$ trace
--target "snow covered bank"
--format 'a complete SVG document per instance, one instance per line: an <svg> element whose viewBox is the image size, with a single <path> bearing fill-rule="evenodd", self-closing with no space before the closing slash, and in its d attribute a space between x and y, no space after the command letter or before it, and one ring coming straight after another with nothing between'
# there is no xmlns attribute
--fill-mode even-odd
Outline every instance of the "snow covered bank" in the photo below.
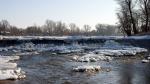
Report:
<svg viewBox="0 0 150 84"><path fill-rule="evenodd" d="M20 79L25 78L25 74L24 76L25 73L21 70L22 69L17 67L17 63L10 62L13 61L20 59L19 58L19 56L0 56L0 80L15 79Z"/></svg>
<svg viewBox="0 0 150 84"><path fill-rule="evenodd" d="M73 40L88 39L108 39L108 40L112 39L110 40L115 39L150 39L150 35L147 35L143 36L132 36L128 37L120 36L60 36L62 37L56 36L0 36L0 40L8 40L6 39L13 40L11 39L16 40L33 40L31 39L37 40L48 39L49 40L53 39L60 40L65 40L66 39Z"/></svg>

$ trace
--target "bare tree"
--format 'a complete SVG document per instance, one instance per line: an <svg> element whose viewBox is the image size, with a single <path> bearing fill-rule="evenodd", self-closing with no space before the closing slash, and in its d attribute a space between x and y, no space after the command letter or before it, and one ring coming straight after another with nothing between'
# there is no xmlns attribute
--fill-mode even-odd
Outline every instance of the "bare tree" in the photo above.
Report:
<svg viewBox="0 0 150 84"><path fill-rule="evenodd" d="M135 19L133 15L134 9L133 10L134 6L135 5L132 5L137 3L133 2L135 0L125 0L126 5L127 4L130 16L132 25L131 25L133 29L134 34L137 34L138 32L137 28L136 27L136 23Z"/></svg>
<svg viewBox="0 0 150 84"><path fill-rule="evenodd" d="M79 27L77 26L75 25L77 24L72 23L70 25L69 23L70 35L79 35L80 31Z"/></svg>
<svg viewBox="0 0 150 84"><path fill-rule="evenodd" d="M118 26L121 31L123 32L121 33L125 33L127 36L131 36L132 35L132 31L131 26L130 19L126 11L123 10L123 11L117 14L119 21L119 22Z"/></svg>
<svg viewBox="0 0 150 84"><path fill-rule="evenodd" d="M45 25L42 27L44 27L44 31L49 35L51 36L54 35L54 30L56 26L56 23L54 21L50 20L46 20Z"/></svg>
<svg viewBox="0 0 150 84"><path fill-rule="evenodd" d="M10 27L10 25L8 21L6 20L2 20L0 23L0 34L3 35L7 35L8 32L9 34L8 30Z"/></svg>
<svg viewBox="0 0 150 84"><path fill-rule="evenodd" d="M150 9L149 11L150 1L148 0L139 0L141 12L141 19L143 24L142 25L142 29L144 32L148 32L150 25L149 26L150 22L149 24L150 20Z"/></svg>
<svg viewBox="0 0 150 84"><path fill-rule="evenodd" d="M12 27L11 26L9 30L10 34L9 35L13 36L17 36L21 35L21 33L20 29L16 28L18 27L13 26Z"/></svg>
<svg viewBox="0 0 150 84"><path fill-rule="evenodd" d="M88 25L84 25L83 27L83 31L85 35L89 35L89 33L91 29L92 28Z"/></svg>
<svg viewBox="0 0 150 84"><path fill-rule="evenodd" d="M97 35L100 35L105 36L103 35L108 36L115 35L119 35L119 31L117 27L118 26L113 25L103 24L98 24L95 26Z"/></svg>
<svg viewBox="0 0 150 84"><path fill-rule="evenodd" d="M138 33L137 24L137 18L136 20L137 14L134 8L135 8L137 2L135 1L137 0L117 0L119 5L120 5L120 9L119 13L117 13L118 18L119 20L120 26L127 35L129 36L133 34L137 34Z"/></svg>
<svg viewBox="0 0 150 84"><path fill-rule="evenodd" d="M100 35L104 36L105 34L105 28L104 24L97 24L95 27L98 35Z"/></svg>
<svg viewBox="0 0 150 84"><path fill-rule="evenodd" d="M56 22L56 27L54 28L54 32L55 34L54 35L62 36L67 28L65 23L63 23L59 21L60 22Z"/></svg>
<svg viewBox="0 0 150 84"><path fill-rule="evenodd" d="M40 28L34 25L35 26L30 26L25 29L25 35L26 35L29 36L27 35L33 36L37 36L41 35L42 31Z"/></svg>

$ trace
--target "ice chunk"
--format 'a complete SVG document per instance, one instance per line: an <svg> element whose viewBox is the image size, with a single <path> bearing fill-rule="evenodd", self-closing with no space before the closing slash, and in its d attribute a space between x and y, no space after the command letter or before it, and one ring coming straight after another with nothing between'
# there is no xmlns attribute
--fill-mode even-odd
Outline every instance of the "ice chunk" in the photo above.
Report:
<svg viewBox="0 0 150 84"><path fill-rule="evenodd" d="M0 80L14 79L18 79L25 78L25 75L23 75L20 68L16 68L18 69L12 69L0 70Z"/></svg>
<svg viewBox="0 0 150 84"><path fill-rule="evenodd" d="M112 60L112 57L106 56L102 55L104 54L99 54L89 53L91 54L87 54L83 56L78 57L80 56L74 56L73 59L80 62L95 62L100 60L104 61L108 61Z"/></svg>
<svg viewBox="0 0 150 84"><path fill-rule="evenodd" d="M148 60L150 60L150 57L147 57Z"/></svg>
<svg viewBox="0 0 150 84"><path fill-rule="evenodd" d="M8 51L8 49L6 48L0 48L0 51Z"/></svg>
<svg viewBox="0 0 150 84"><path fill-rule="evenodd" d="M18 56L0 56L0 63L5 62L7 62L20 59L20 57Z"/></svg>
<svg viewBox="0 0 150 84"><path fill-rule="evenodd" d="M21 68L17 68L17 63L12 63L11 61L17 60L21 57L17 56L0 56L0 80L15 79L25 78L24 72L20 70L22 69Z"/></svg>
<svg viewBox="0 0 150 84"><path fill-rule="evenodd" d="M120 44L119 43L114 41L115 40L108 40L104 43L103 47L106 48L107 48L111 49L109 48L114 49L123 48L124 46Z"/></svg>
<svg viewBox="0 0 150 84"><path fill-rule="evenodd" d="M0 70L5 69L13 69L17 68L17 63L6 63L0 62Z"/></svg>
<svg viewBox="0 0 150 84"><path fill-rule="evenodd" d="M137 54L137 52L133 50L114 50L110 49L107 49L103 50L96 50L94 51L95 53L102 54L106 56L132 56Z"/></svg>
<svg viewBox="0 0 150 84"><path fill-rule="evenodd" d="M31 52L29 52L19 53L13 54L16 55L20 55L18 56L27 55L36 55L41 54L39 52L35 51Z"/></svg>
<svg viewBox="0 0 150 84"><path fill-rule="evenodd" d="M149 63L150 61L150 60L144 59L143 58L142 63Z"/></svg>
<svg viewBox="0 0 150 84"><path fill-rule="evenodd" d="M101 70L101 67L97 65L86 65L82 66L78 66L74 68L73 67L73 71L78 72L96 72Z"/></svg>

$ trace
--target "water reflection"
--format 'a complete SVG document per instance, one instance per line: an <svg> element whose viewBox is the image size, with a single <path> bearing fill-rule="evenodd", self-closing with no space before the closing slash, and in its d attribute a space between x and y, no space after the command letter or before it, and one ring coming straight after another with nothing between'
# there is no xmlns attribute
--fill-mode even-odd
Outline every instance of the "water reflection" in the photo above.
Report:
<svg viewBox="0 0 150 84"><path fill-rule="evenodd" d="M134 73L134 69L133 66L135 65L131 64L123 64L119 67L121 68L119 73L120 75L120 77L119 84L132 84L132 82L134 75L133 77Z"/></svg>
<svg viewBox="0 0 150 84"><path fill-rule="evenodd" d="M145 70L143 70L144 76L144 80L142 81L145 81L145 84L150 84L150 64L148 64L144 67L146 68L142 68Z"/></svg>
<svg viewBox="0 0 150 84"><path fill-rule="evenodd" d="M120 80L119 79L119 84L150 84L150 64L143 64L139 62L137 63L121 63L121 65L117 68L120 68L118 72L119 72L119 76Z"/></svg>

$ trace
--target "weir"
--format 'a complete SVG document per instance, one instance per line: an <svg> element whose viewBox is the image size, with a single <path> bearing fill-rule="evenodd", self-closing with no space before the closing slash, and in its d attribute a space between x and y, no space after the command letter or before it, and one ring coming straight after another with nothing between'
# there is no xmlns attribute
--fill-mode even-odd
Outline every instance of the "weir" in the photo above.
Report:
<svg viewBox="0 0 150 84"><path fill-rule="evenodd" d="M96 44L103 43L107 40L113 40L115 41L126 45L131 44L131 45L140 47L149 48L150 46L150 38L144 37L140 36L142 37L137 36L139 37L127 37L123 38L125 37L115 36L111 37L107 36L108 37L104 36L106 37L101 36L85 37L81 36L83 37L77 36L73 36L57 37L51 37L45 36L47 37L42 36L44 37L33 36L27 37L28 36L22 37L11 37L7 36L9 37L1 37L0 42L0 46L11 46L20 44L24 43L28 43L31 42L35 44L47 44L62 45L62 44L65 45L69 45L74 43L81 44L81 45L84 44Z"/></svg>

